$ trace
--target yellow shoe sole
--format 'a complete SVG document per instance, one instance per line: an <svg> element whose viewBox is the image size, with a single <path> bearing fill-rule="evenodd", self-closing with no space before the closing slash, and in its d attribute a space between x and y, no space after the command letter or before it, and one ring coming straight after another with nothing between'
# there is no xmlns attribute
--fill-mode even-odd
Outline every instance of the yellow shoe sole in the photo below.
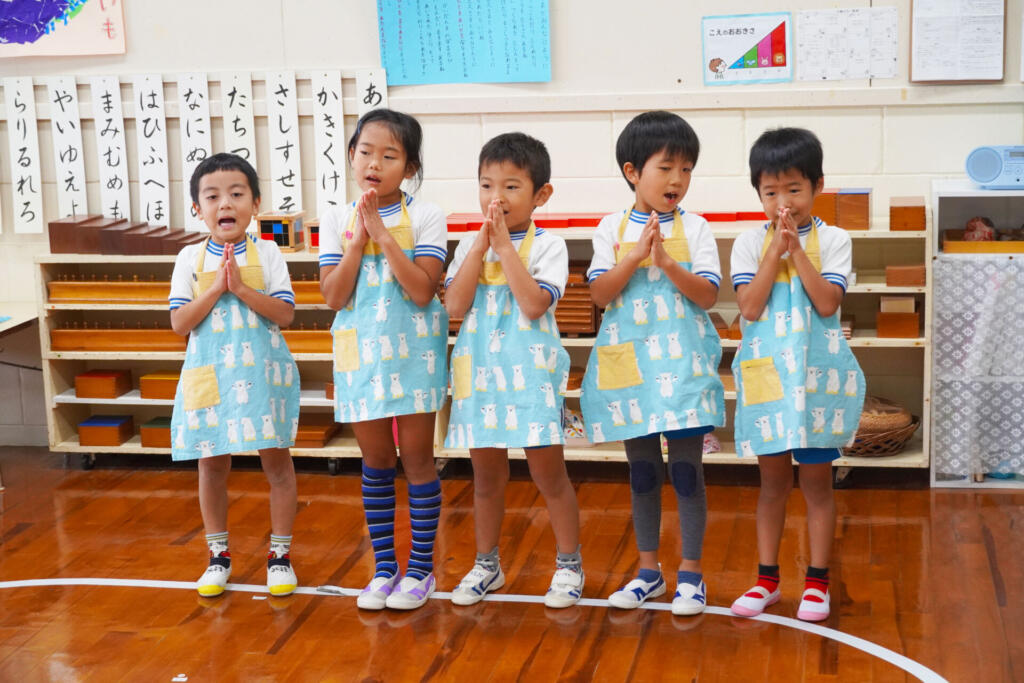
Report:
<svg viewBox="0 0 1024 683"><path fill-rule="evenodd" d="M197 592L204 597L215 597L220 595L225 591L225 587L217 585L205 585L197 587Z"/></svg>
<svg viewBox="0 0 1024 683"><path fill-rule="evenodd" d="M292 594L297 589L297 585L282 584L271 587L268 589L271 595L280 597Z"/></svg>

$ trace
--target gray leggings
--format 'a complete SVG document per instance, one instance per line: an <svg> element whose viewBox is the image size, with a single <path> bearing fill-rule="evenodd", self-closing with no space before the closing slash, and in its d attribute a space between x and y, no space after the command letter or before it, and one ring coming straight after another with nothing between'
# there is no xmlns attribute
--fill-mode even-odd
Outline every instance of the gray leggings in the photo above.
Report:
<svg viewBox="0 0 1024 683"><path fill-rule="evenodd" d="M701 559L707 512L702 460L703 434L688 437L668 439L669 477L676 493L682 540L682 558L689 560ZM640 551L655 551L659 548L661 513L661 490L666 476L660 442L660 434L656 434L625 440L624 445L629 464L633 519L637 546Z"/></svg>

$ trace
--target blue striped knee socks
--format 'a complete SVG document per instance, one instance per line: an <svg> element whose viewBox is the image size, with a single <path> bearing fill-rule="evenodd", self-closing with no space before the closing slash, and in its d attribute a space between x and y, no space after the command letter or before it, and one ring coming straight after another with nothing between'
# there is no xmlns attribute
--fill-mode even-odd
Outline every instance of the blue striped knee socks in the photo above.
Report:
<svg viewBox="0 0 1024 683"><path fill-rule="evenodd" d="M433 571L433 556L434 544L441 508L441 487L439 479L422 484L409 484L409 497L412 545L406 576L422 579Z"/></svg>
<svg viewBox="0 0 1024 683"><path fill-rule="evenodd" d="M395 468L385 469L376 469L363 464L362 469L362 491L364 512L374 553L376 567L374 577L392 577L398 573L398 565L396 561L394 544L395 490L394 482L396 472Z"/></svg>

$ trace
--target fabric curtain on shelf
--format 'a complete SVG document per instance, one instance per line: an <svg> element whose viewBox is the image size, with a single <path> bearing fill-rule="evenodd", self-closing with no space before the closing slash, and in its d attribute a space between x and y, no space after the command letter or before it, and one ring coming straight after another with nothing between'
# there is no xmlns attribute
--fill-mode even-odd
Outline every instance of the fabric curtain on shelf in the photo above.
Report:
<svg viewBox="0 0 1024 683"><path fill-rule="evenodd" d="M932 445L933 466L938 480L969 479L981 475L996 479L1015 479L1024 483L1024 257L993 255L940 255L933 266L934 288L933 434Z"/></svg>

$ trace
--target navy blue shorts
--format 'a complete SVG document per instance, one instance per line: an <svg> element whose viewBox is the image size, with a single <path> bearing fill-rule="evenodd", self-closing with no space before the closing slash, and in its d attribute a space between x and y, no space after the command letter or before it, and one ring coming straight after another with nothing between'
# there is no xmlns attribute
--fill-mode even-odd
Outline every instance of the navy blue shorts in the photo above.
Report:
<svg viewBox="0 0 1024 683"><path fill-rule="evenodd" d="M769 457L782 456L791 453L794 460L799 464L812 464L829 463L841 457L841 449L837 448L795 448L790 450L777 453L767 454L763 457Z"/></svg>

